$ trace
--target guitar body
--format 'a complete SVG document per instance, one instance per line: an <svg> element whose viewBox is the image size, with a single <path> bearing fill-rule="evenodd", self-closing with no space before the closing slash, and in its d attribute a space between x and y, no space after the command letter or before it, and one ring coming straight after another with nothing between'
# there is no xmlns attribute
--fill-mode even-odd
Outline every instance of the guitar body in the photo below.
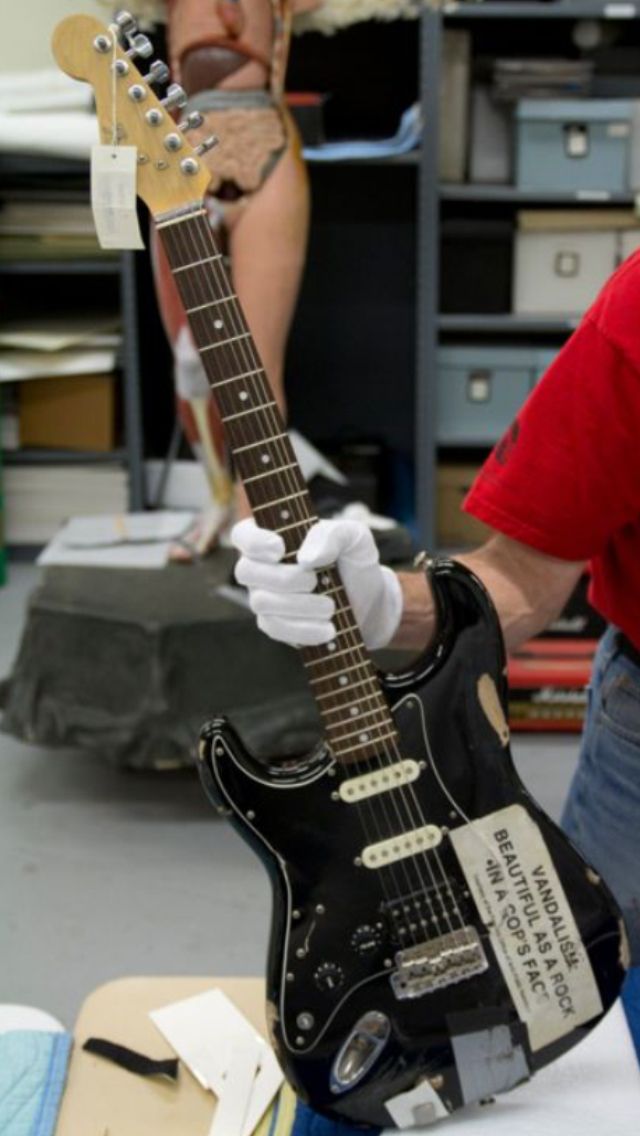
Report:
<svg viewBox="0 0 640 1136"><path fill-rule="evenodd" d="M323 1114L374 1126L394 1123L384 1103L422 1082L425 1096L413 1117L428 1121L521 1081L579 1041L616 999L623 976L624 933L619 912L608 890L560 831L529 796L514 769L501 716L505 709L503 641L489 600L480 583L460 565L444 561L436 565L431 576L440 612L439 643L409 672L383 679L400 737L402 755L421 765L410 799L405 788L388 790L377 817L382 836L406 829L417 804L429 824L445 831L436 849L375 870L362 864L362 848L369 841L353 805L339 796L340 782L354 773L338 768L324 745L300 760L268 768L252 759L226 720L215 721L203 731L200 770L206 792L263 860L273 883L274 904L267 982L271 1034L285 1074L300 1096ZM486 844L478 839L476 859L486 863L493 847L504 876L511 871L517 894L509 896L494 873L498 930L516 960L510 983L527 982L519 1014L485 914L478 905L453 844L456 831L481 817L489 817ZM399 951L433 939L444 944L435 970L452 954L452 930L474 941L477 933L483 958L471 959L470 975L439 985L432 975L419 993L429 961L418 966L417 992L401 998L391 985ZM517 834L522 821L532 820L546 851L542 858L537 843L527 861ZM588 968L601 1005L591 1017L592 989L581 1008L581 981L570 976ZM497 704L478 696L489 680L498 694ZM575 928L569 929L558 891L569 900ZM581 964L576 958L575 929L585 949ZM548 1038L534 1024L554 1019ZM357 772L376 769L370 759Z"/></svg>

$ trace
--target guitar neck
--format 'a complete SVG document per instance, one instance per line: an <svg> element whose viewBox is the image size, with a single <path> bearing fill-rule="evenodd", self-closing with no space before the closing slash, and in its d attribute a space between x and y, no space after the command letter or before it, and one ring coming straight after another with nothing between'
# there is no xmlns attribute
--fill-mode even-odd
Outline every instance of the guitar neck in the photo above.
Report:
<svg viewBox="0 0 640 1136"><path fill-rule="evenodd" d="M285 561L293 561L306 534L316 519L307 487L280 412L201 202L155 219L224 428L235 469L243 483L257 524L280 534L285 544ZM334 567L319 572L318 592L332 596L336 605L336 638L325 646L300 649L311 688L323 720L332 752L338 761L354 762L376 754L382 745L395 738L395 728L374 667L366 651L344 588Z"/></svg>

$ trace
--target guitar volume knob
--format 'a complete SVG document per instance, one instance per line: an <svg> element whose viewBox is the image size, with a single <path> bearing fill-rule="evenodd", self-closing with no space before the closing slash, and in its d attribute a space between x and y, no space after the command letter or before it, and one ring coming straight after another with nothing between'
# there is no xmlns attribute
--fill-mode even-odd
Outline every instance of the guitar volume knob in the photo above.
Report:
<svg viewBox="0 0 640 1136"><path fill-rule="evenodd" d="M324 962L318 967L313 976L316 986L321 990L327 992L331 992L340 988L344 982L344 971L337 963L329 962Z"/></svg>
<svg viewBox="0 0 640 1136"><path fill-rule="evenodd" d="M360 955L368 955L374 952L380 945L382 937L379 929L370 925L360 925L353 933L350 940L352 948Z"/></svg>

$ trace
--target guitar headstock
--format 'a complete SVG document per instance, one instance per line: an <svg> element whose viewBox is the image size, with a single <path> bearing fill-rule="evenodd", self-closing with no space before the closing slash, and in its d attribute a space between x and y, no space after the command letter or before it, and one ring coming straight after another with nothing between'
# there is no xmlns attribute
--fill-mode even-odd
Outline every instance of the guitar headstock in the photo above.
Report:
<svg viewBox="0 0 640 1136"><path fill-rule="evenodd" d="M138 34L135 22L127 12L120 12L108 28L92 16L76 15L62 20L55 29L52 41L53 53L61 69L74 78L90 83L94 91L101 141L106 144L112 143L114 122L118 144L136 145L138 151L137 192L155 217L203 198L211 177L201 156L216 141L208 138L194 148L185 136L185 131L201 125L201 115L189 115L184 123L176 124L170 112L185 105L186 97L182 89L174 85L169 87L164 99L157 98L151 85L165 83L169 76L168 68L160 61L150 64L148 72L142 75L136 65L135 58L147 58L152 52L152 44L144 35Z"/></svg>

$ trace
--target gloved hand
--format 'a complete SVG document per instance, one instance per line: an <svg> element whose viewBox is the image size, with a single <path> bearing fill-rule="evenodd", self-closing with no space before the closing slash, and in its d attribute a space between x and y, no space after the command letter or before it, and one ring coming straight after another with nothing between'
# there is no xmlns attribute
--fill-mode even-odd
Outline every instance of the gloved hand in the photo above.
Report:
<svg viewBox="0 0 640 1136"><path fill-rule="evenodd" d="M248 587L251 609L257 616L258 626L272 638L296 646L321 645L335 637L336 629L331 620L336 606L331 597L313 593L317 580L315 570L336 564L367 648L374 649L385 646L392 638L400 622L403 604L402 590L397 576L391 569L380 565L377 547L369 528L361 522L346 520L321 520L311 528L299 550L296 564L279 564L285 550L284 542L279 534L258 527L251 518L236 523L231 533L231 541L241 554L235 568L237 582Z"/></svg>

